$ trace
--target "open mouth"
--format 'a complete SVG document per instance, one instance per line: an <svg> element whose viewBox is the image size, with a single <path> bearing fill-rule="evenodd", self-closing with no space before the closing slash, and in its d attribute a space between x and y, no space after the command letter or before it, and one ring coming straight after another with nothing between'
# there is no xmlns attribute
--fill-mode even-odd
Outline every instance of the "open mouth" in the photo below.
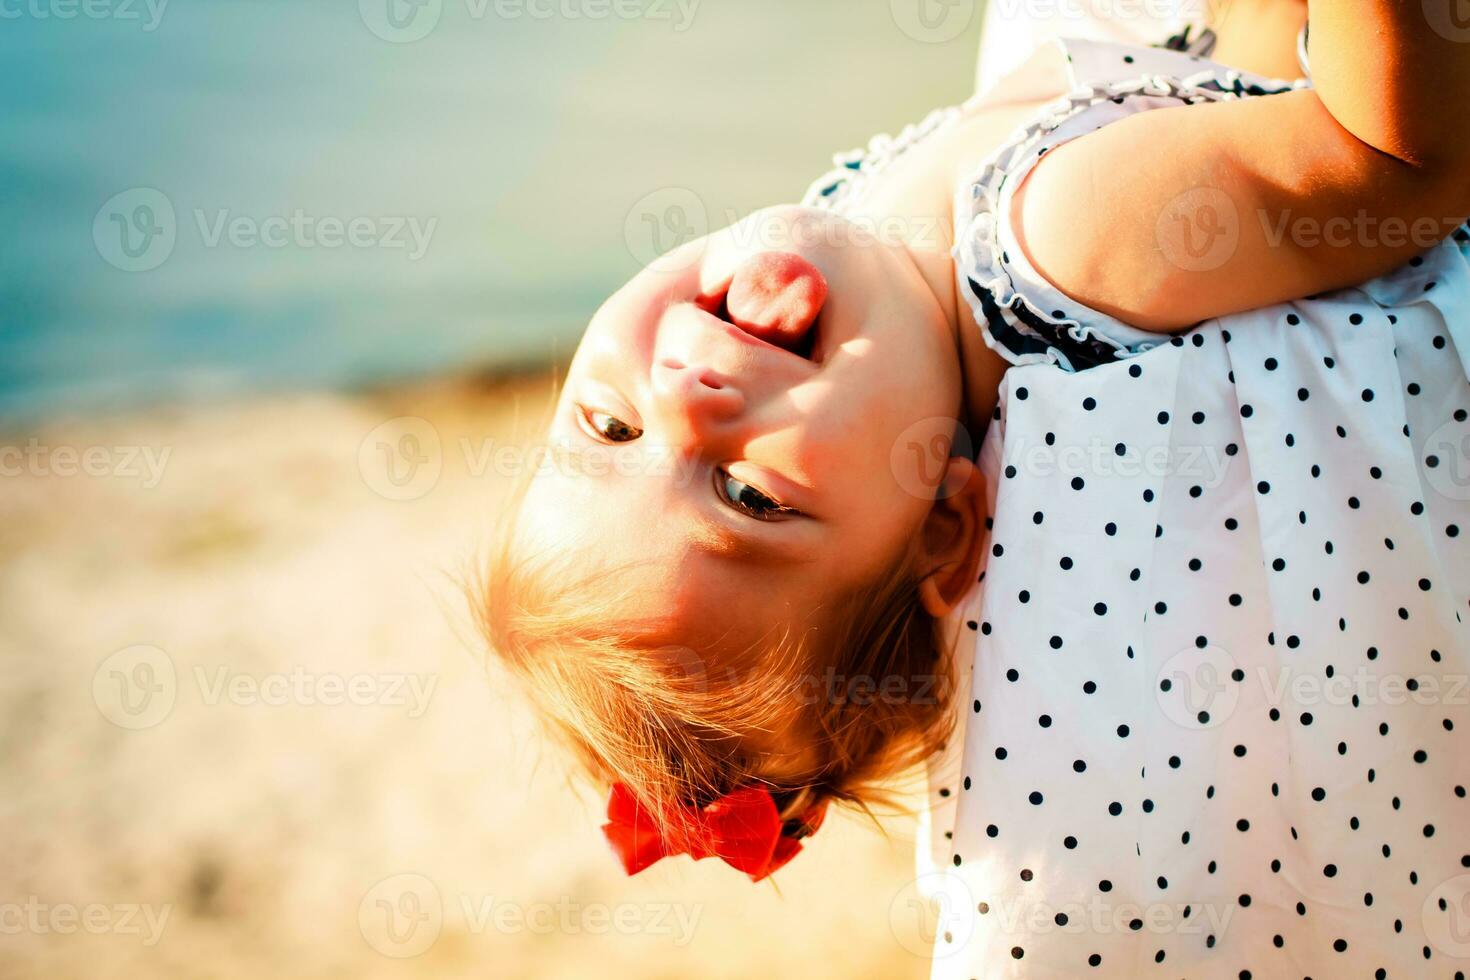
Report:
<svg viewBox="0 0 1470 980"><path fill-rule="evenodd" d="M820 363L822 330L819 322L827 298L828 286L823 274L807 260L791 252L763 252L749 258L736 269L728 283L713 293L699 298L696 303L713 316L736 329L747 337L810 361Z"/></svg>
<svg viewBox="0 0 1470 980"><path fill-rule="evenodd" d="M749 330L730 316L727 293L713 300L702 297L696 302L702 309L731 327L731 333L738 335L739 339L800 357L814 363L821 363L819 344L821 334L820 316L798 337L789 339L782 335L773 336Z"/></svg>

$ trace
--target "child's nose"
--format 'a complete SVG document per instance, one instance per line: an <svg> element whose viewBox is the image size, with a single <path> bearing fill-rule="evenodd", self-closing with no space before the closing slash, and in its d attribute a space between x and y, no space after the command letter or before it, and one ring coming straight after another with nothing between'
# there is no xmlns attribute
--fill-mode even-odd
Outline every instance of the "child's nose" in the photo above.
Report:
<svg viewBox="0 0 1470 980"><path fill-rule="evenodd" d="M657 362L651 378L661 422L668 428L667 439L672 443L696 442L702 444L718 434L730 431L744 412L745 400L741 392L728 381L709 369L698 364L690 365L674 358L665 357Z"/></svg>

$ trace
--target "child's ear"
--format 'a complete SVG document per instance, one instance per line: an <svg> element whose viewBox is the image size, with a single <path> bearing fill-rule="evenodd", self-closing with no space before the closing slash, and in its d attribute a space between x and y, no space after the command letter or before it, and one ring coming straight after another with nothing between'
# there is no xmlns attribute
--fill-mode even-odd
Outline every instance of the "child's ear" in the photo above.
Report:
<svg viewBox="0 0 1470 980"><path fill-rule="evenodd" d="M986 500L984 477L972 461L964 457L951 457L936 499L923 525L919 540L918 571L921 577L919 593L922 604L931 617L941 618L953 610L977 581L984 535Z"/></svg>

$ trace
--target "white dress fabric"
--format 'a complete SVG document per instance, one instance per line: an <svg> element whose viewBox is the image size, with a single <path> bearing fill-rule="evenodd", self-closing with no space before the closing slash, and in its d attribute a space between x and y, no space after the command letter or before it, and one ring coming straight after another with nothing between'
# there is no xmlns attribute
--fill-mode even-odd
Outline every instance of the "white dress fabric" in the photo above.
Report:
<svg viewBox="0 0 1470 980"><path fill-rule="evenodd" d="M1064 0L1051 4L1033 4L1020 7L1014 2L1001 1L985 4L976 77L976 91L983 93L1020 67L1039 45L1059 38L1086 39L1144 46L1160 43L1190 24L1204 7L1181 0Z"/></svg>
<svg viewBox="0 0 1470 980"><path fill-rule="evenodd" d="M1067 299L1026 265L1008 221L1010 194L1045 149L1131 113L1206 99L1245 97L1289 88L1168 51L1068 42L1072 92L986 162L964 193L956 233L959 282L992 346L1011 362L980 457L992 500L986 573L960 615L963 698L950 756L931 765L932 805L919 866L938 915L934 978L1460 978L1470 969L1470 650L1462 617L1470 597L1470 237L1465 228L1401 269L1361 286L1204 323L1176 339L1142 332ZM812 203L844 197L828 180L813 187Z"/></svg>

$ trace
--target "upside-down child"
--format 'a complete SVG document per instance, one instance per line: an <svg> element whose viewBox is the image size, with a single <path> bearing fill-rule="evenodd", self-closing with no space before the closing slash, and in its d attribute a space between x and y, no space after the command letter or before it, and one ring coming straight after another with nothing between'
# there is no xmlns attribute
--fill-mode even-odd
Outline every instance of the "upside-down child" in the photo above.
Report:
<svg viewBox="0 0 1470 980"><path fill-rule="evenodd" d="M1296 0L1239 0L1211 34L1214 54L1078 42L1045 46L999 89L848 159L798 204L771 208L659 259L597 312L569 369L548 435L561 464L540 470L514 495L475 601L493 651L597 782L613 790L607 832L631 872L669 854L717 855L758 880L794 856L830 802L865 804L896 775L951 748L932 816L947 873L971 900L936 954L936 976L1129 976L1155 969L1196 976L1454 975L1437 935L1461 896L1435 898L1467 855L1465 704L1322 694L1338 676L1442 685L1468 668L1461 614L1470 585L1459 529L1470 517L1454 454L1468 436L1470 136L1454 117L1470 106L1470 46L1454 41L1449 6L1330 0ZM1172 908L1171 926L1078 927L1064 909L1096 905ZM615 448L641 466L579 467L578 457ZM1054 910L1045 917L989 914L1001 907ZM1284 677L1319 684L1306 699Z"/></svg>

